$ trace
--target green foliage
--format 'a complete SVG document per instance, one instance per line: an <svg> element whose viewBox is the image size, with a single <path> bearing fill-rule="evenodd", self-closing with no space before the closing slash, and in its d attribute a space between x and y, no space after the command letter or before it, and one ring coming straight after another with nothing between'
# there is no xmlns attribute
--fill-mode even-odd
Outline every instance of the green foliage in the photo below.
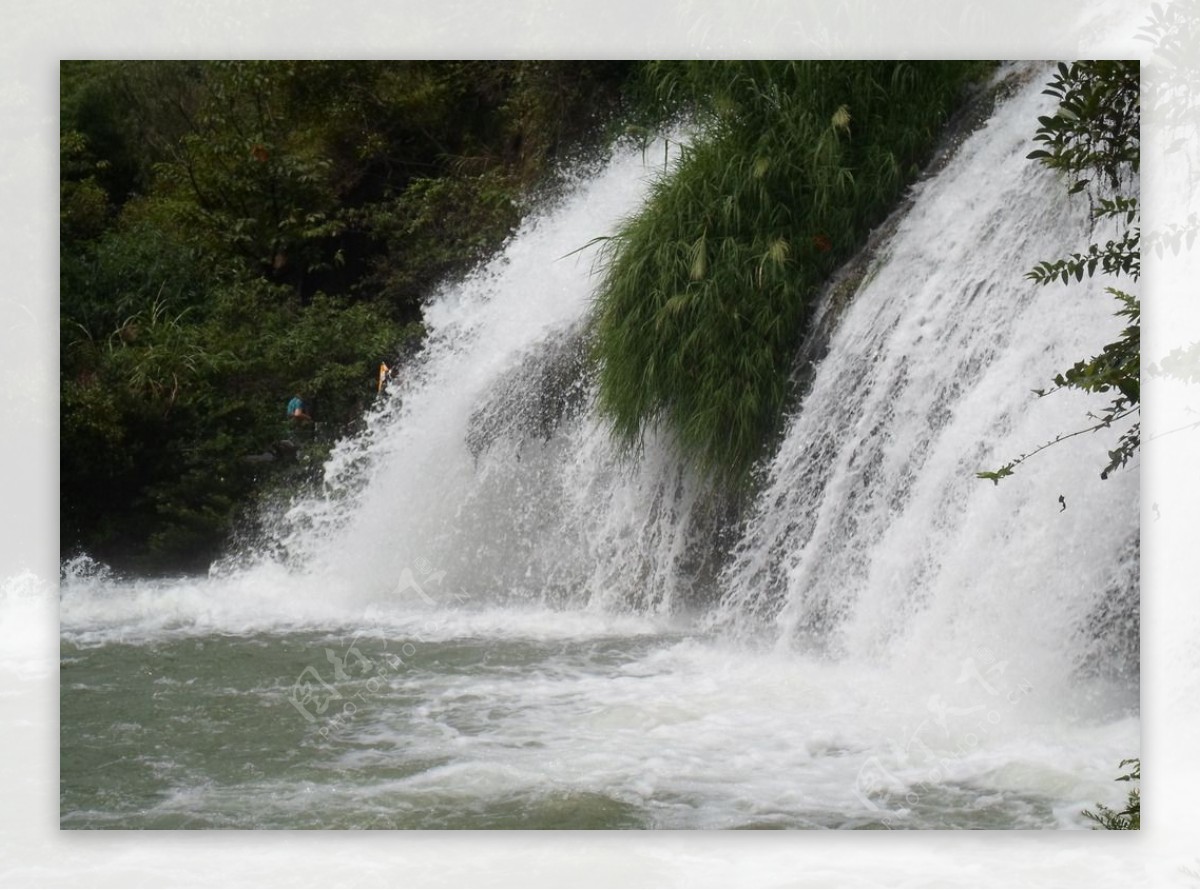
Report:
<svg viewBox="0 0 1200 890"><path fill-rule="evenodd" d="M441 279L466 270L503 242L518 221L523 193L546 178L577 141L600 130L599 111L615 109L633 64L614 62L278 61L66 61L60 65L61 272L61 544L64 554L82 549L116 567L150 571L203 568L221 546L237 513L261 486L293 483L309 469L249 461L292 432L284 423L283 404L299 388L312 404L323 434L303 444L301 466L316 467L323 447L357 420L375 392L375 369L421 338L422 301Z"/></svg>
<svg viewBox="0 0 1200 890"><path fill-rule="evenodd" d="M1119 339L1105 346L1099 355L1085 361L1079 361L1053 379L1056 387L1077 389L1091 393L1117 393L1100 418L1099 427L1108 427L1114 422L1140 411L1140 304L1136 297L1113 288L1106 288L1123 306L1116 314L1127 319L1128 323ZM1140 446L1140 425L1136 424L1121 435L1116 448L1109 452L1110 463L1101 473L1101 478L1106 478L1115 469L1124 466Z"/></svg>
<svg viewBox="0 0 1200 890"><path fill-rule="evenodd" d="M259 346L258 351L265 363L264 372L278 381L277 393L300 389L324 419L343 426L359 415L373 391L379 357L394 355L406 341L419 334L419 326L404 327L390 322L378 307L366 303L349 304L346 300L319 293L304 307L291 307L278 322L279 326L273 337Z"/></svg>
<svg viewBox="0 0 1200 890"><path fill-rule="evenodd" d="M1070 65L1059 63L1055 75L1044 92L1060 100L1058 110L1054 115L1040 117L1034 140L1045 145L1027 156L1065 174L1070 183L1069 192L1073 194L1087 188L1093 176L1101 176L1101 184L1116 190L1130 173L1136 174L1140 166L1140 67L1137 61L1102 61L1077 62Z"/></svg>
<svg viewBox="0 0 1200 890"><path fill-rule="evenodd" d="M141 63L141 68L131 68L119 62L103 61L63 61L60 67L60 132L65 141L66 136L78 137L85 146L94 164L91 172L113 206L118 208L131 195L146 186L150 165L161 158L147 149L154 135L146 128L136 126L136 114L140 103L133 101L134 85L132 76L135 71L149 69L140 90L144 96L172 95L172 83L169 75L172 70L163 63ZM77 177L65 165L61 174L64 182Z"/></svg>
<svg viewBox="0 0 1200 890"><path fill-rule="evenodd" d="M479 175L414 179L403 193L391 201L377 203L354 217L354 224L385 246L361 284L394 305L416 305L432 284L463 268L464 263L481 261L513 231L519 219L516 184L499 168Z"/></svg>
<svg viewBox="0 0 1200 890"><path fill-rule="evenodd" d="M592 141L624 107L623 92L635 77L636 63L617 60L580 62L547 60L534 60L520 63L504 71L511 77L508 94L503 105L503 129L515 171L526 179L538 177L548 161L560 161L581 147L581 136Z"/></svg>
<svg viewBox="0 0 1200 890"><path fill-rule="evenodd" d="M180 228L190 234L195 244L215 254L237 256L255 273L281 281L286 274L303 275L320 259L313 241L338 233L337 224L329 219L334 196L328 176L331 161L293 128L296 122L287 104L282 81L272 68L279 63L220 62L209 67L190 127L174 147L171 158L155 167L159 187L166 194L188 199L180 207Z"/></svg>
<svg viewBox="0 0 1200 890"><path fill-rule="evenodd" d="M1126 230L1118 240L1110 240L1102 247L1097 244L1090 244L1086 254L1075 253L1068 257L1051 262L1041 261L1026 276L1039 283L1046 283L1060 278L1063 283L1068 283L1072 277L1079 281L1086 275L1090 277L1099 269L1102 274L1126 274L1136 278L1140 273L1140 257L1139 234L1136 230Z"/></svg>
<svg viewBox="0 0 1200 890"><path fill-rule="evenodd" d="M1136 281L1140 276L1140 207L1137 197L1120 193L1140 169L1140 97L1139 64L1135 61L1100 61L1060 64L1046 92L1061 100L1056 114L1039 118L1040 126L1034 139L1047 147L1031 152L1028 157L1065 174L1069 194L1086 192L1091 202L1093 224L1116 224L1118 236L1061 259L1040 262L1025 276L1038 284L1077 281L1095 274L1124 275ZM1017 465L1046 448L1077 435L1109 429L1115 423L1140 413L1140 301L1136 296L1109 286L1106 290L1121 304L1116 314L1128 322L1117 340L1104 346L1100 353L1054 376L1054 389L1034 391L1040 397L1064 389L1115 395L1102 413L1090 415L1094 423L1070 433L1061 435L995 470L976 473L978 477L996 483L1013 473ZM1140 448L1140 423L1136 423L1121 434L1101 475L1102 480L1130 461Z"/></svg>
<svg viewBox="0 0 1200 890"><path fill-rule="evenodd" d="M709 473L740 483L775 435L788 398L792 361L817 291L830 273L862 244L871 228L882 220L927 157L940 128L963 93L964 82L979 69L968 63L850 62L686 62L649 65L663 112L692 107L707 121L706 135L684 150L680 162L657 181L645 207L604 244L605 266L594 315L595 356L599 364L599 405L619 439L634 447L650 425L665 423L682 451Z"/></svg>
<svg viewBox="0 0 1200 890"><path fill-rule="evenodd" d="M96 238L108 224L111 212L108 194L96 178L105 168L105 162L95 160L88 149L86 136L76 131L65 131L60 136L60 169L62 177L60 187L60 225L69 238L80 240Z"/></svg>
<svg viewBox="0 0 1200 890"><path fill-rule="evenodd" d="M1140 830L1140 788L1134 787L1128 793L1124 809L1116 811L1098 802L1096 811L1083 810L1082 815L1097 823L1097 828L1112 830ZM1115 781L1140 782L1140 758L1123 759L1118 766L1122 768L1133 766L1129 772L1118 777Z"/></svg>

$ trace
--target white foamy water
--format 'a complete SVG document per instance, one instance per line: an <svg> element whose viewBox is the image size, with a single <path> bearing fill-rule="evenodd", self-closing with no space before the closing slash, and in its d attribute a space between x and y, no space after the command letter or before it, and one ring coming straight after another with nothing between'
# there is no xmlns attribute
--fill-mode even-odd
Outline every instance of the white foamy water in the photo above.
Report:
<svg viewBox="0 0 1200 890"><path fill-rule="evenodd" d="M595 286L591 242L637 208L661 151L626 153L523 226L502 254L462 284L445 288L429 308L430 343L357 437L335 451L321 496L298 500L274 525L274 545L193 580L117 581L80 564L63 580L64 738L77 733L78 749L65 752L64 824L71 826L220 827L535 827L566 822L581 827L1082 827L1078 810L1112 794L1116 762L1138 753L1137 680L1126 625L1136 613L1137 469L1099 481L1106 441L1079 438L1038 455L997 488L973 476L1082 423L1089 403L1064 394L1037 401L1028 392L1117 332L1100 284L1038 289L1021 278L1036 261L1084 246L1086 207L1064 201L1062 185L1024 158L1037 115L1049 107L1038 75L928 181L846 312L741 528L722 530L722 509L656 435L636 460L623 459L590 409L591 382L580 371L579 333ZM129 669L178 718L149 788L132 778L108 810L84 789L91 756L115 738L134 738L149 719L118 680Z"/></svg>
<svg viewBox="0 0 1200 890"><path fill-rule="evenodd" d="M966 144L946 173L921 185L914 207L869 269L769 470L769 481L724 578L725 598L717 621L733 627L766 626L783 645L831 651L842 658L890 666L904 673L949 670L985 649L1070 693L1096 611L1137 583L1137 468L1097 479L1120 430L1073 440L1037 454L997 487L974 477L1088 423L1096 401L1065 391L1037 400L1030 390L1049 387L1052 376L1117 336L1121 327L1103 280L1041 288L1022 279L1036 260L1080 249L1090 240L1083 201L1068 203L1057 178L1028 161L1028 122L1044 111L1045 99L1031 87Z"/></svg>

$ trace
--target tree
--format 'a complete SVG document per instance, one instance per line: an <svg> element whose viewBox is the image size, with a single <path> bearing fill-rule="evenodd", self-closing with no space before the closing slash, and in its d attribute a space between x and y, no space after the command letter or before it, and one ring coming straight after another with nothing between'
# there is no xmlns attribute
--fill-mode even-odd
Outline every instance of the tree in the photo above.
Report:
<svg viewBox="0 0 1200 890"><path fill-rule="evenodd" d="M501 244L519 220L526 190L542 185L581 138L598 136L636 63L609 62L241 61L64 61L61 66L60 353L61 357L60 530L63 553L83 551L118 568L145 571L203 569L227 539L233 518L263 487L307 482L321 468L323 448L357 421L374 393L377 364L409 350L422 334L423 302L441 280L464 272ZM299 387L313 400L323 432L296 462L254 462L284 436L283 403Z"/></svg>

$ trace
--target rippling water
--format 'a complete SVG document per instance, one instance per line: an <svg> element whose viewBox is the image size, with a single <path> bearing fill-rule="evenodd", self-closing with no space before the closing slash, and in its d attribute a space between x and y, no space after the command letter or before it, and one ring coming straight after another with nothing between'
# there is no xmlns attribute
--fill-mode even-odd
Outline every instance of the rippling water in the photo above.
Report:
<svg viewBox="0 0 1200 890"><path fill-rule="evenodd" d="M844 666L736 647L661 623L583 614L509 611L444 614L329 632L171 634L149 642L62 643L62 827L67 828L1025 828L1082 826L1078 810L1108 792L1112 764L1137 741L1136 719L1070 722L1038 700L1035 678L989 671L946 685L965 694L936 710L904 693L902 681L886 671L849 677Z"/></svg>
<svg viewBox="0 0 1200 890"><path fill-rule="evenodd" d="M84 560L65 567L61 603L61 826L70 828L1086 828L1080 810L1112 797L1116 763L1139 752L1137 641L1137 473L1098 482L1105 442L1082 439L1040 455L997 489L973 477L1075 425L1087 401L1025 394L1118 328L1099 283L1049 293L1022 282L1024 267L1087 236L1086 208L1062 203L1061 184L1025 160L1030 132L1047 103L1035 75L939 173L916 190L912 209L882 248L838 326L742 525L722 525L723 514L660 433L651 434L635 462L617 452L591 406L587 376L571 379L571 357L592 293L591 259L574 251L636 209L661 154L626 152L522 228L501 257L436 297L428 312L430 343L393 394L370 411L363 434L336 448L321 491L295 500L267 524L268 543L232 554L204 578L118 581Z"/></svg>

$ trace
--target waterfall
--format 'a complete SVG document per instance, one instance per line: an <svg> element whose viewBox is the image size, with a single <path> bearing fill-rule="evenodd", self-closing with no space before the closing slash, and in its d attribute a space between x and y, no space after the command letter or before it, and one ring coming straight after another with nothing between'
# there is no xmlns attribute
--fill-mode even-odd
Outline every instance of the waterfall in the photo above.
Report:
<svg viewBox="0 0 1200 890"><path fill-rule="evenodd" d="M828 656L872 661L928 663L933 652L953 661L972 648L1018 648L1022 662L1064 678L1101 652L1136 653L1137 471L1099 482L1106 444L1102 436L1072 440L1039 454L997 487L974 476L1083 423L1090 403L1070 392L1035 399L1030 391L1118 330L1100 281L1040 288L1022 277L1035 262L1081 246L1090 238L1082 199L1068 201L1054 175L1026 159L1031 127L1051 101L1040 94L1041 72L1027 72L1021 87L918 187L871 255L863 278L812 366L800 369L808 382L750 507L715 493L676 455L665 432L650 430L636 455L619 450L594 412L585 341L597 253L594 241L637 210L651 180L669 166L669 148L623 150L599 172L580 176L522 226L500 254L462 282L444 285L427 307L428 342L365 419L365 431L336 446L320 494L297 498L271 522L272 545L213 566L223 597L188 587L210 621L289 614L332 617L339 610L517 603L658 615L702 614L709 630ZM68 599L67 617L92 608Z"/></svg>
<svg viewBox="0 0 1200 890"><path fill-rule="evenodd" d="M1097 634L1125 653L1126 663L1109 667L1136 674L1136 597L1138 517L1136 469L1102 483L1098 477L1115 434L1068 441L1040 453L997 487L974 476L1083 425L1095 403L1066 391L1035 399L1056 372L1095 352L1120 331L1102 281L1041 288L1022 278L1035 261L1080 249L1090 240L1083 201L1067 202L1061 181L1028 159L1030 122L1046 112L1038 77L967 141L943 172L921 184L907 213L869 266L767 471L767 482L722 580L725 595L716 623L733 628L766 627L782 643L920 671L941 657L953 663L979 651L1005 652L1031 672L1067 684L1074 670L1095 657ZM1103 621L1119 610L1121 621Z"/></svg>
<svg viewBox="0 0 1200 890"><path fill-rule="evenodd" d="M1101 281L1039 288L1022 277L1035 262L1082 248L1092 237L1083 200L1068 201L1056 177L1026 159L1031 129L1050 105L1037 69L915 189L861 261L861 281L831 289L822 342L802 350L796 373L804 388L749 500L716 494L677 454L666 431L650 430L636 453L619 449L596 411L586 351L598 239L638 208L671 149L624 150L527 219L498 256L459 283L444 285L427 307L428 342L327 462L322 487L271 512L266 540L218 562L206 578L118 581L84 560L65 567L62 595L64 825L83 827L1081 827L1080 810L1110 794L1115 763L1137 753L1138 483L1136 468L1100 480L1109 432L1071 439L1038 453L998 486L975 477L1085 423L1091 401L1069 392L1033 397L1061 369L1097 350L1120 329ZM126 803L92 797L92 749L76 738L125 739ZM160 732L155 784L147 786L138 737ZM233 736L236 756L212 749L214 717ZM253 778L227 773L232 762L255 762Z"/></svg>
<svg viewBox="0 0 1200 890"><path fill-rule="evenodd" d="M325 496L295 504L284 521L283 544L308 581L354 601L406 593L421 572L463 596L661 613L719 606L710 618L713 627L770 634L781 643L856 658L926 657L939 639L1024 640L1022 658L1059 660L1083 654L1060 644L1065 636L1087 637L1086 623L1136 576L1136 471L1100 483L1105 440L1076 439L1040 454L998 487L974 476L1083 423L1090 403L1070 392L1037 400L1030 391L1117 332L1101 282L1039 288L1022 277L1036 261L1083 245L1089 237L1083 200L1068 201L1054 175L1026 159L1031 125L1048 106L1035 75L932 176L919 185L894 232L877 248L764 475L765 486L742 526L730 527L732 505L712 494L676 457L666 436L652 431L638 456L621 454L590 409L592 390L583 353L595 253L582 247L635 209L663 154L628 152L527 223L499 258L437 296L428 313L430 344L371 416L366 434L343 444L329 466Z"/></svg>
<svg viewBox="0 0 1200 890"><path fill-rule="evenodd" d="M616 448L604 423L590 411L593 391L586 359L585 329L598 250L592 239L610 232L622 217L635 211L652 178L662 173L680 143L672 141L650 150L627 149L595 176L577 181L564 197L529 218L500 255L463 281L443 288L427 310L429 342L367 418L366 432L339 445L326 469L326 484L320 496L296 501L277 524L274 552L299 571L296 582L354 603L402 598L426 606L453 593L456 602L536 602L609 610L668 611L682 599L678 588L695 584L696 573L679 570L697 560L691 541L714 528L720 517L702 483L654 436L636 459ZM419 584L422 576L436 579L432 586Z"/></svg>

